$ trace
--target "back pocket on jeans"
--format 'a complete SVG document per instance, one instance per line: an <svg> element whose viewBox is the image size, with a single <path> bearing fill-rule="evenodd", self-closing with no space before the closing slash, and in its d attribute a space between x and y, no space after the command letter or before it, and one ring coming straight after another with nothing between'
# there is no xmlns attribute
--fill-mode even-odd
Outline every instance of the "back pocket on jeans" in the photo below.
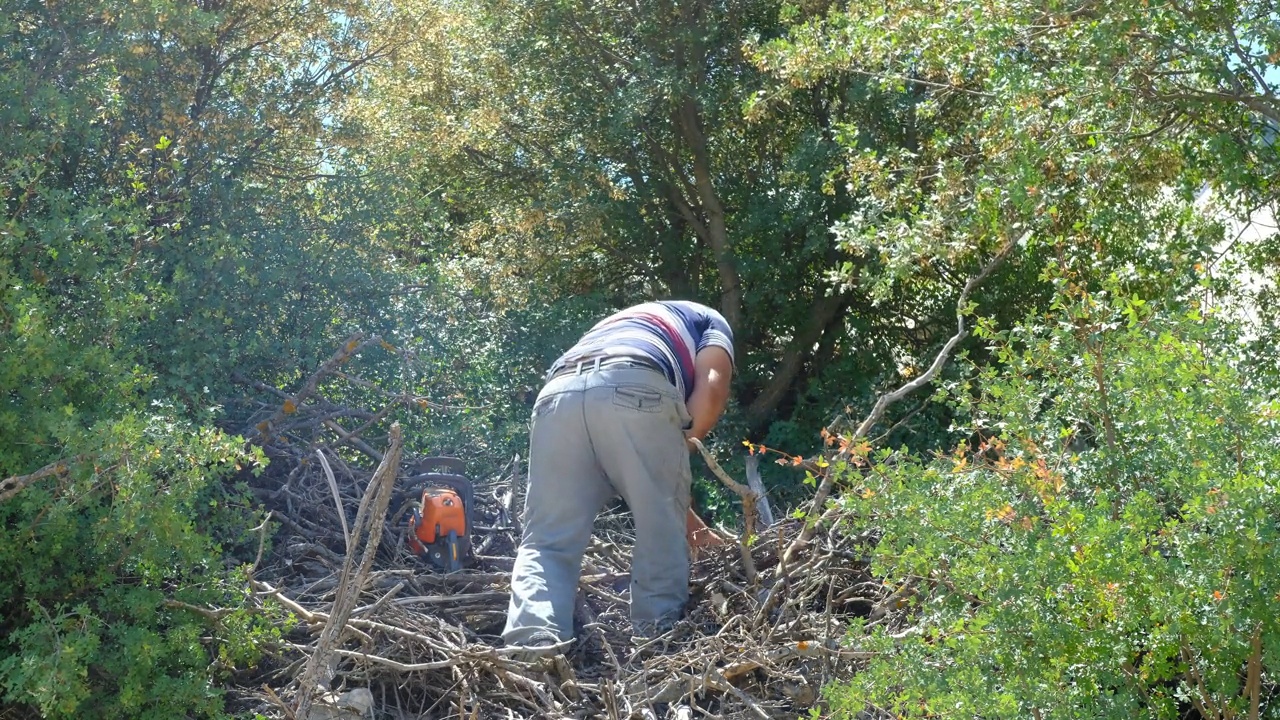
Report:
<svg viewBox="0 0 1280 720"><path fill-rule="evenodd" d="M661 393L645 386L624 386L614 388L613 403L617 406L648 413L656 413L661 410L665 396Z"/></svg>
<svg viewBox="0 0 1280 720"><path fill-rule="evenodd" d="M560 397L560 392L547 395L539 396L535 402L531 412L531 421L536 419L550 412L555 406Z"/></svg>

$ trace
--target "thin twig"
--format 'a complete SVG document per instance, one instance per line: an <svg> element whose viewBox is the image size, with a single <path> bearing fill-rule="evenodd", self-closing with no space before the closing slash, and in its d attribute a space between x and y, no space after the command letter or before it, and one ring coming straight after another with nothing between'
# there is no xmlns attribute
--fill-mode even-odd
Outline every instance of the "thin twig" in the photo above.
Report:
<svg viewBox="0 0 1280 720"><path fill-rule="evenodd" d="M735 481L719 464L698 438L689 437L689 441L700 453L714 475L728 488L740 497L742 501L744 520L744 531L738 538L739 551L743 564L744 572L748 581L753 587L758 585L758 576L750 548L755 528L755 507L758 496L751 488Z"/></svg>
<svg viewBox="0 0 1280 720"><path fill-rule="evenodd" d="M348 444L379 462L383 460L383 455L378 451L353 434L348 432L335 422L331 420L325 420L322 424L327 428L336 433L339 437L338 444Z"/></svg>
<svg viewBox="0 0 1280 720"><path fill-rule="evenodd" d="M249 532L258 531L258 544L257 551L254 562L249 570L250 576L257 570L261 562L265 545L266 533L267 527L272 517L273 511L268 510L261 524L255 528L250 529Z"/></svg>
<svg viewBox="0 0 1280 720"><path fill-rule="evenodd" d="M165 599L161 602L165 607L184 610L201 616L214 623L220 623L222 619L234 613L235 609L227 608L209 609L173 599Z"/></svg>

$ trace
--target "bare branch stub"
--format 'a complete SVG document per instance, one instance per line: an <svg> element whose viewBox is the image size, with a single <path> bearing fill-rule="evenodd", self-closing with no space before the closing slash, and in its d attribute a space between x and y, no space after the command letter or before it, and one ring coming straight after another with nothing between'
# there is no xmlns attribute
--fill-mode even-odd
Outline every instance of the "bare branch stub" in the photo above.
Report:
<svg viewBox="0 0 1280 720"><path fill-rule="evenodd" d="M318 646L300 681L298 703L294 714L301 720L308 720L316 687L327 687L334 674L339 640L364 587L382 536L382 530L398 470L403 445L399 423L394 423L390 430L390 446L367 488L356 518L351 550L347 554L340 576L338 594L334 601L333 610L322 631ZM367 529L367 539L359 563L356 567L354 549Z"/></svg>
<svg viewBox="0 0 1280 720"><path fill-rule="evenodd" d="M751 586L758 586L758 575L750 547L755 532L757 493L749 487L734 480L719 464L698 438L689 438L688 442L698 450L712 472L725 486L741 498L744 517L744 531L737 541L745 575Z"/></svg>

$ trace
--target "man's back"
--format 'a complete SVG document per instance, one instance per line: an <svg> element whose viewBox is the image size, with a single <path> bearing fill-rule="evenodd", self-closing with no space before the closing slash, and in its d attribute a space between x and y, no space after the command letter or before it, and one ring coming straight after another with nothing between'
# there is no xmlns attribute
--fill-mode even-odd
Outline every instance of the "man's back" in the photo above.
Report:
<svg viewBox="0 0 1280 720"><path fill-rule="evenodd" d="M585 358L604 357L631 357L646 360L656 365L677 389L682 397L688 398L694 383L695 358L698 352L710 346L722 347L733 358L732 331L723 316L712 308L691 301L655 301L634 306L618 312L600 321L551 366L552 374Z"/></svg>

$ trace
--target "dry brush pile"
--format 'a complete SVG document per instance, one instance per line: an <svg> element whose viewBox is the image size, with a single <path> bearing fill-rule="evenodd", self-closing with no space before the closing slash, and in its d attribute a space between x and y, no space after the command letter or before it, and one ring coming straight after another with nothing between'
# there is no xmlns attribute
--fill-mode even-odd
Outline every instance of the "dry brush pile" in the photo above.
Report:
<svg viewBox="0 0 1280 720"><path fill-rule="evenodd" d="M867 571L864 556L871 538L843 534L837 508L828 506L839 468L872 445L871 434L889 406L932 382L967 332L968 297L1032 231L1015 236L1011 233L984 266L964 284L956 303L956 329L923 373L878 397L870 413L821 457L802 462L818 480L815 493L801 520L764 527L757 519L758 492L731 479L699 443L698 449L715 476L742 499L742 533L695 561L687 617L661 638L633 639L627 617L628 556L633 540L622 514L600 519L579 582L576 641L556 657L525 663L500 645L514 551L519 533L520 464L518 457L498 476L477 484L474 564L462 572L438 573L405 551L404 493L397 496L397 481L418 459L404 458L399 424L391 424L384 452L369 445L363 434L385 425L396 409L420 406L429 399L380 390L381 410L342 407L317 392L322 382L370 383L340 371L348 359L374 344L412 361L411 355L375 338L352 337L294 391L241 379L259 397L246 433L271 455L273 471L254 488L280 526L271 554L254 561L254 587L260 602L279 602L301 620L283 653L289 659L238 699L275 718L360 717L332 705L333 691L351 688L363 699L362 714L390 718L755 718L796 717L816 705L822 685L853 671L866 654L842 642L853 617L865 618L864 629L891 623L897 632L908 620L900 605L912 591L910 582L891 594ZM363 457L368 463L344 461L344 457ZM351 431L339 422L360 421ZM831 425L822 436L837 438Z"/></svg>
<svg viewBox="0 0 1280 720"><path fill-rule="evenodd" d="M628 616L629 552L634 539L624 511L603 514L585 559L576 614L577 638L557 657L528 662L515 659L500 641L519 526L523 477L518 456L497 476L475 480L474 559L462 572L442 573L406 549L406 478L419 459L403 455L399 424L386 425L397 406L418 404L421 399L387 392L383 409L346 408L328 400L321 390L342 382L364 382L340 370L350 358L379 340L354 337L294 390L242 380L259 404L247 432L273 459L268 472L253 481L252 490L265 505L276 528L269 552L259 552L251 582L258 602L286 608L297 620L275 665L242 682L234 694L237 707L273 717L486 718L795 717L818 703L821 685L852 671L861 655L842 643L852 616L887 623L893 598L865 571L863 539L844 536L830 514L809 525L789 519L758 531L753 492L732 480L703 452L718 477L744 498L746 532L695 557L687 617L665 636L649 639L632 638ZM361 707L343 710L334 703L344 691ZM365 433L383 434L375 449Z"/></svg>

